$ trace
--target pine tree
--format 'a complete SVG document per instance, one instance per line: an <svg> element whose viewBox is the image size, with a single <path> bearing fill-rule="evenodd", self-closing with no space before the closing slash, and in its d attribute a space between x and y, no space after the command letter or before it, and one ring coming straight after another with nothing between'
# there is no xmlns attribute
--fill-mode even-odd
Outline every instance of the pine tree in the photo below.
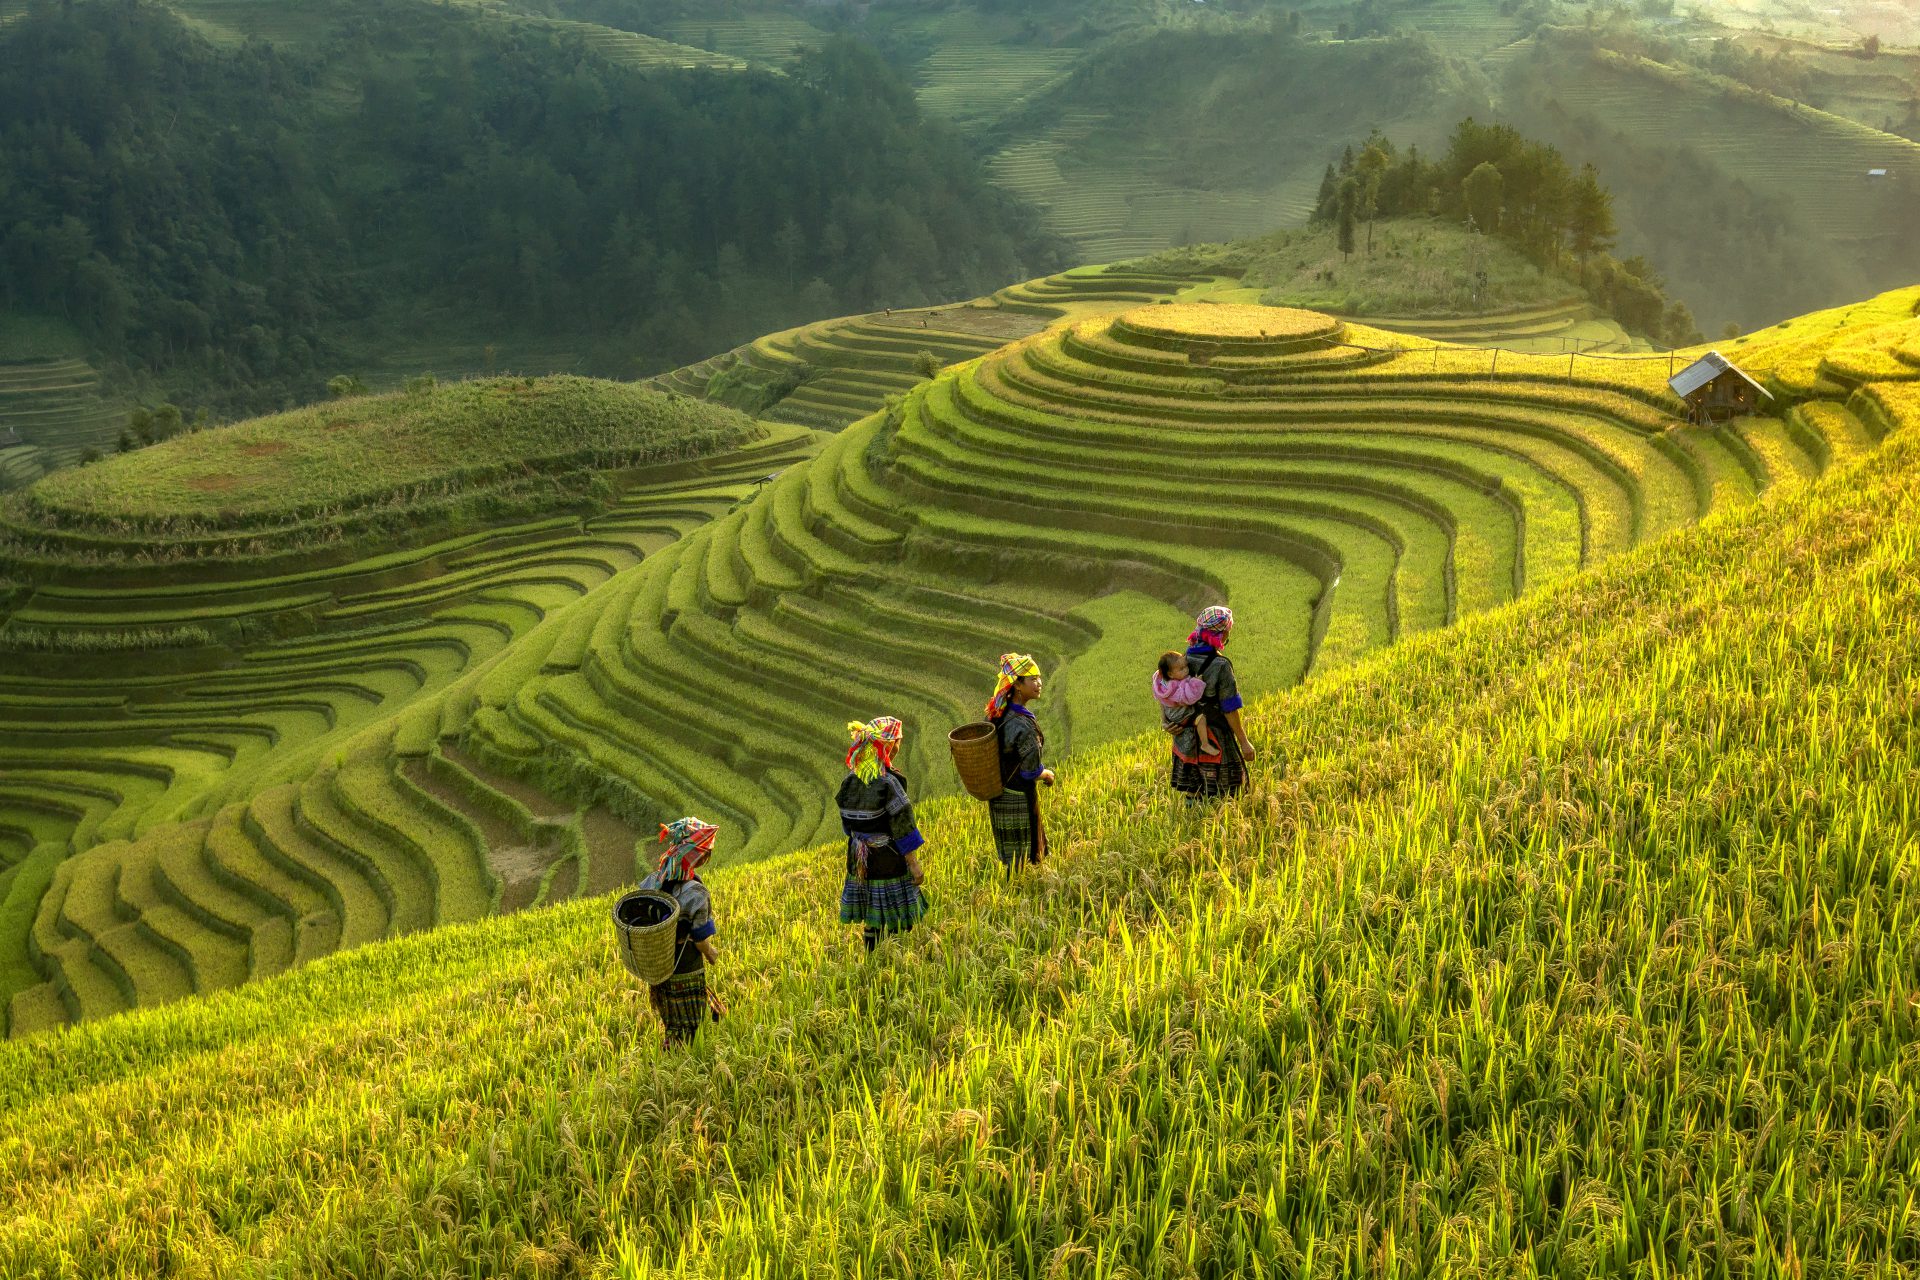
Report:
<svg viewBox="0 0 1920 1280"><path fill-rule="evenodd" d="M1330 162L1326 167L1319 189L1312 221L1323 222L1333 219L1336 212L1336 200L1339 188L1339 179L1334 165Z"/></svg>
<svg viewBox="0 0 1920 1280"><path fill-rule="evenodd" d="M1583 166L1580 176L1574 187L1569 217L1573 249L1579 261L1581 284L1586 284L1587 263L1593 255L1604 252L1613 245L1616 227L1612 211L1612 196L1600 185L1595 167L1590 163Z"/></svg>
<svg viewBox="0 0 1920 1280"><path fill-rule="evenodd" d="M1356 247L1355 235L1356 211L1359 200L1359 185L1352 177L1341 184L1338 212L1338 246L1343 255L1343 260L1349 260Z"/></svg>

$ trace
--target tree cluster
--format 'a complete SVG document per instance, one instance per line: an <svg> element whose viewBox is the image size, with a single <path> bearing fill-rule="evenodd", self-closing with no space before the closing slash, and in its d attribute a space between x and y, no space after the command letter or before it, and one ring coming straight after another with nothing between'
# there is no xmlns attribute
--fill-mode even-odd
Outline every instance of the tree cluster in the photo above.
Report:
<svg viewBox="0 0 1920 1280"><path fill-rule="evenodd" d="M610 63L576 38L455 6L392 7L373 0L337 0L333 36L309 56L255 42L218 50L148 0L38 1L0 37L0 307L64 316L112 361L169 377L173 389L221 408L257 408L321 394L324 378L383 337L587 335L603 372L629 375L698 358L772 328L841 311L954 299L1052 268L1057 257L1032 213L989 185L977 158L957 136L921 118L909 85L861 44L833 40L781 74L632 69Z"/></svg>
<svg viewBox="0 0 1920 1280"><path fill-rule="evenodd" d="M1555 146L1528 139L1507 125L1484 125L1467 118L1456 127L1446 153L1431 161L1412 146L1403 152L1377 131L1325 170L1313 219L1336 226L1342 253L1371 252L1373 224L1379 217L1432 216L1461 221L1482 234L1499 237L1545 269L1570 269L1589 295L1632 332L1677 345L1698 339L1693 317L1684 304L1668 302L1659 274L1642 258L1614 259L1609 253L1617 234L1611 197L1591 163L1575 171Z"/></svg>

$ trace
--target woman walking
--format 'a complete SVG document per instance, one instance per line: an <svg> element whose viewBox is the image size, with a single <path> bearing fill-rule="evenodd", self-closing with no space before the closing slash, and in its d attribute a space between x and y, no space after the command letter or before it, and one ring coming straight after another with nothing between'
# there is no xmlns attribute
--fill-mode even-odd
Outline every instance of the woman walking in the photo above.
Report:
<svg viewBox="0 0 1920 1280"><path fill-rule="evenodd" d="M862 924L865 949L871 953L883 936L911 930L927 909L921 890L924 875L916 854L925 841L917 829L904 778L891 767L903 733L901 720L882 716L870 723L850 722L847 727L852 741L846 756L847 774L836 795L847 842L846 879L840 903L841 922Z"/></svg>
<svg viewBox="0 0 1920 1280"><path fill-rule="evenodd" d="M1015 868L1042 861L1048 849L1038 801L1038 787L1053 785L1055 773L1043 764L1044 735L1027 705L1041 695L1043 682L1039 667L1029 655L1006 654L1001 657L997 685L986 707L986 718L996 726L1004 792L989 804L989 818L998 855L1010 878Z"/></svg>
<svg viewBox="0 0 1920 1280"><path fill-rule="evenodd" d="M1173 753L1170 782L1173 789L1193 799L1220 797L1237 793L1246 783L1246 765L1256 754L1243 729L1241 713L1242 704L1231 660L1223 653L1235 621L1231 610L1224 606L1212 606L1199 613L1186 652L1190 674L1204 681L1204 693L1196 708L1214 730L1218 753L1212 757L1186 757L1176 748Z"/></svg>
<svg viewBox="0 0 1920 1280"><path fill-rule="evenodd" d="M697 870L711 855L717 828L689 815L661 827L659 840L667 846L655 870L640 882L641 889L657 889L675 898L681 906L676 933L676 962L674 972L666 981L650 988L651 1003L664 1028L669 1045L690 1043L710 1012L718 1018L718 1004L710 999L706 981L706 965L717 961L717 950L713 940L716 931L710 895Z"/></svg>

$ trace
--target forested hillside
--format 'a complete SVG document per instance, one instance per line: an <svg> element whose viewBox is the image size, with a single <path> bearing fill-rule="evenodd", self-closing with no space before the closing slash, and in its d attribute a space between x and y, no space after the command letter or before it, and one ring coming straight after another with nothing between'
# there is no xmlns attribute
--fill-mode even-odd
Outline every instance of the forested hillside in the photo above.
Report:
<svg viewBox="0 0 1920 1280"><path fill-rule="evenodd" d="M357 363L395 336L428 333L478 349L521 334L580 336L584 365L629 375L719 350L785 319L976 293L1051 260L1030 219L992 188L957 137L921 120L910 87L861 45L830 41L784 73L628 68L546 28L506 25L461 7L332 2L333 26L305 43L215 45L167 9L138 0L36 6L0 30L0 173L0 308L66 319L99 351L197 402L235 408L317 395L327 374Z"/></svg>

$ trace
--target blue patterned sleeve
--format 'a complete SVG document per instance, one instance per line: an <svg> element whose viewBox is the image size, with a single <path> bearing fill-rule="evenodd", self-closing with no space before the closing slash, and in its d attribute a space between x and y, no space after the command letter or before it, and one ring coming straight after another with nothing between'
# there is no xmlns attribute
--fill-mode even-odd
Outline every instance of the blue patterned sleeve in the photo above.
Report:
<svg viewBox="0 0 1920 1280"><path fill-rule="evenodd" d="M704 885L694 880L682 888L682 907L690 922L689 937L695 941L701 941L712 937L717 932L713 915L710 894Z"/></svg>
<svg viewBox="0 0 1920 1280"><path fill-rule="evenodd" d="M1244 704L1238 692L1236 679L1231 661L1221 656L1214 660L1206 674L1209 692L1217 698L1224 714L1240 710Z"/></svg>
<svg viewBox="0 0 1920 1280"><path fill-rule="evenodd" d="M1012 730L1018 740L1014 743L1019 765L1018 776L1025 781L1036 781L1044 771L1039 736L1031 723L1023 718Z"/></svg>
<svg viewBox="0 0 1920 1280"><path fill-rule="evenodd" d="M917 828L912 806L903 782L895 776L889 775L889 836L894 849L902 855L911 854L925 844L924 838Z"/></svg>

